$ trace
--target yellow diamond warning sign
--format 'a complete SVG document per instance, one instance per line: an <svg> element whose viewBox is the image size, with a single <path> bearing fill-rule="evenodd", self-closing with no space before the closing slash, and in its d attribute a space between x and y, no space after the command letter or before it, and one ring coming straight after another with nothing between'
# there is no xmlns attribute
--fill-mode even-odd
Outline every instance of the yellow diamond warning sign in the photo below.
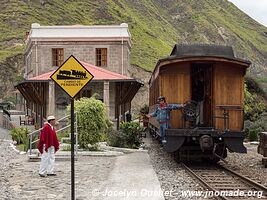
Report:
<svg viewBox="0 0 267 200"><path fill-rule="evenodd" d="M93 79L93 76L74 56L70 56L50 77L56 83L72 98L74 98L79 91L84 87L85 87L88 82Z"/></svg>

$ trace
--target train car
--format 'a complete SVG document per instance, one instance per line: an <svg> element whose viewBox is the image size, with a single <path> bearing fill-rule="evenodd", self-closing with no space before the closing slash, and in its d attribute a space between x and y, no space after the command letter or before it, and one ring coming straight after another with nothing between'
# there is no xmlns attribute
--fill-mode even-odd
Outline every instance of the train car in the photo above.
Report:
<svg viewBox="0 0 267 200"><path fill-rule="evenodd" d="M158 96L164 96L168 103L187 103L183 110L172 110L170 120L170 128L166 129L165 133L167 142L164 146L165 150L169 152L175 152L177 156L180 160L190 160L198 157L216 162L227 157L227 149L231 152L246 153L246 149L243 144L244 136L244 77L247 69L251 63L242 59L236 58L231 46L211 45L188 45L176 44L173 49L169 57L163 58L158 61L149 81L149 105L150 113L156 109ZM150 130L155 136L159 134L159 125L154 118L149 118L149 125Z"/></svg>

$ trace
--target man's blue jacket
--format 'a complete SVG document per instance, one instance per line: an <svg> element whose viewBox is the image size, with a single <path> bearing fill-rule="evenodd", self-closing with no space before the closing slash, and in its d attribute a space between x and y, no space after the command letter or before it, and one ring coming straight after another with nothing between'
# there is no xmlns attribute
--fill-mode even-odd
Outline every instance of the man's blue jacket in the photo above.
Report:
<svg viewBox="0 0 267 200"><path fill-rule="evenodd" d="M170 119L170 111L173 110L179 109L183 107L181 104L166 104L162 106L158 105L157 104L156 110L152 113L149 115L152 117L156 117L156 118L159 123L168 123Z"/></svg>

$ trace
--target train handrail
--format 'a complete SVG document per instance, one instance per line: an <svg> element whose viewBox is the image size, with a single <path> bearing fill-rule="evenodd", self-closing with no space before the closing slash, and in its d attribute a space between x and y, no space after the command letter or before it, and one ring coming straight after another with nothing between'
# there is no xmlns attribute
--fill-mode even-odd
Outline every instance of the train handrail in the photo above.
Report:
<svg viewBox="0 0 267 200"><path fill-rule="evenodd" d="M213 126L215 126L214 119L219 118L224 119L224 131L228 131L230 130L229 127L229 121L230 119L228 110L229 111L240 111L244 112L244 109L239 105L216 105L215 108L217 110L221 110L223 111L223 115L222 116L218 116L214 115L212 116L213 122L212 121Z"/></svg>

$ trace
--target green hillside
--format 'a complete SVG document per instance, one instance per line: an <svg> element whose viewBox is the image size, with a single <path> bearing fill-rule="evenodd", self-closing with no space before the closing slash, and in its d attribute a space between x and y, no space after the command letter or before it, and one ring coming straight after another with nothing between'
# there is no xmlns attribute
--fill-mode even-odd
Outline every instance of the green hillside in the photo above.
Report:
<svg viewBox="0 0 267 200"><path fill-rule="evenodd" d="M136 1L130 0L98 0L100 1L86 0L75 1L71 0L10 0L0 4L0 62L1 68L6 66L7 58L23 53L24 43L24 33L30 30L31 23L38 23L42 25L66 25L81 24L85 25L106 24L118 24L125 22L129 24L130 31L132 35L133 46L131 63L139 66L145 69L152 71L158 59L165 56L169 55L171 50L175 43L206 43L227 44L233 46L238 56L253 61L253 67L252 68L253 74L267 74L267 28L259 24L249 17L226 0L140 0Z"/></svg>

